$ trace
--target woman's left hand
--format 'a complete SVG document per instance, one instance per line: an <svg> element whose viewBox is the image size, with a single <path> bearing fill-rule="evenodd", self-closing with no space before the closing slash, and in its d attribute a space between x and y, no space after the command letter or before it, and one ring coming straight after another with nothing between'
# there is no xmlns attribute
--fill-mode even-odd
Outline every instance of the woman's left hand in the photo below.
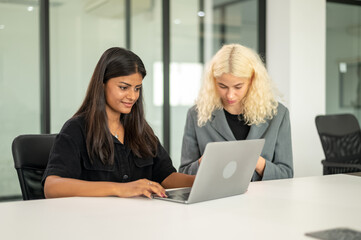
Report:
<svg viewBox="0 0 361 240"><path fill-rule="evenodd" d="M263 176L264 168L265 170L266 160L262 157L260 156L257 163L256 168L257 169L255 169L257 173L261 176Z"/></svg>

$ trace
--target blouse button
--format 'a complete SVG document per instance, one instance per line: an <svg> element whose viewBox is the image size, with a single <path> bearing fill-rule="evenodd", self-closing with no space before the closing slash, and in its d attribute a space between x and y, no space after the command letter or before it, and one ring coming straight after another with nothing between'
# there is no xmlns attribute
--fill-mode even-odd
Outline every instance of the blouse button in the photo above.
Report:
<svg viewBox="0 0 361 240"><path fill-rule="evenodd" d="M128 179L128 175L124 175L123 178L124 180Z"/></svg>

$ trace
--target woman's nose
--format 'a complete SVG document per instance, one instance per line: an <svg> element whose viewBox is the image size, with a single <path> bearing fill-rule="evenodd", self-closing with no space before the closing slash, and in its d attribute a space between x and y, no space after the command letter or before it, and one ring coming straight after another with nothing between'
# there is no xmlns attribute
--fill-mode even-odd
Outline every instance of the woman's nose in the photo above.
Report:
<svg viewBox="0 0 361 240"><path fill-rule="evenodd" d="M135 90L130 90L128 93L127 98L133 101L134 100L135 100L137 93Z"/></svg>
<svg viewBox="0 0 361 240"><path fill-rule="evenodd" d="M227 92L226 97L227 95L227 98L231 99L234 95L234 94L233 90L229 89Z"/></svg>

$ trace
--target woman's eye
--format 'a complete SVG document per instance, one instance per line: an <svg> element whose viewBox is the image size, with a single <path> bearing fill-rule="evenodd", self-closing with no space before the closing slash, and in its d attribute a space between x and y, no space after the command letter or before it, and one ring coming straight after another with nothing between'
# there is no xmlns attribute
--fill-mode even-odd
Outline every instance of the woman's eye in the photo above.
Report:
<svg viewBox="0 0 361 240"><path fill-rule="evenodd" d="M137 92L140 91L141 87L137 87L139 88L135 88L136 93Z"/></svg>
<svg viewBox="0 0 361 240"><path fill-rule="evenodd" d="M220 85L219 87L222 89L226 89L228 87Z"/></svg>
<svg viewBox="0 0 361 240"><path fill-rule="evenodd" d="M120 86L118 87L122 90L126 90L128 88L126 87Z"/></svg>

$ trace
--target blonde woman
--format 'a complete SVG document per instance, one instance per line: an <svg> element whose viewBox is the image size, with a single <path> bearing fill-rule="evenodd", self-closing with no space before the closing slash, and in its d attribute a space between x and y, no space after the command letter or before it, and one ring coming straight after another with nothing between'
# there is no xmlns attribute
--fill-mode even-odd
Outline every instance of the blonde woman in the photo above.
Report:
<svg viewBox="0 0 361 240"><path fill-rule="evenodd" d="M210 142L229 141L265 138L265 144L251 181L287 178L293 177L293 164L290 125L289 113L286 107L277 101L270 78L258 54L246 47L238 44L230 44L222 47L212 59L204 77L202 86L195 106L189 109L184 132L182 150L180 172L195 175L201 163L206 144Z"/></svg>

